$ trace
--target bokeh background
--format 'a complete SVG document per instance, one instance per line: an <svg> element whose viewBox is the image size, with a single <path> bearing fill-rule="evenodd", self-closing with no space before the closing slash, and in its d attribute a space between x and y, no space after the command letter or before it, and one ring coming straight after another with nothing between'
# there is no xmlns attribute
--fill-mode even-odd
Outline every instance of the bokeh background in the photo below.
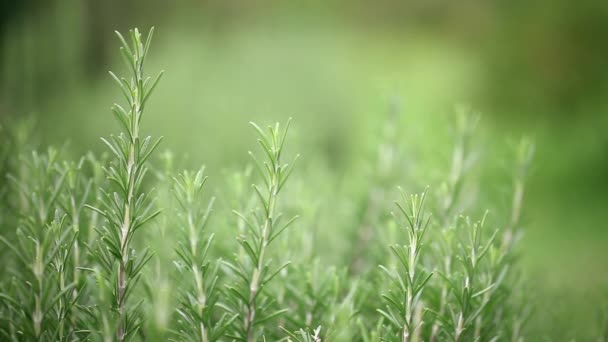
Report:
<svg viewBox="0 0 608 342"><path fill-rule="evenodd" d="M392 107L399 106L402 124L420 128L418 137L426 152L434 153L434 141L445 141L445 119L457 104L466 104L483 114L481 131L496 144L508 143L525 134L534 137L537 147L535 165L528 184L525 236L521 249L522 265L542 297L536 310L549 312L537 326L563 326L569 334L585 339L585 332L595 329L598 311L608 292L608 6L608 2L593 0L511 1L437 0L405 1L387 0L231 1L25 0L1 2L0 12L0 119L34 117L36 141L41 144L63 145L68 138L70 152L76 154L104 149L98 137L117 130L108 108L120 96L106 70L124 71L112 30L157 27L148 70L167 70L147 115L145 129L155 136L165 135L164 147L185 155L191 164L205 163L212 174L243 161L252 140L247 121L254 120L263 123L293 117L306 154L320 158L336 172L348 173ZM567 340L570 335L559 335L556 340Z"/></svg>

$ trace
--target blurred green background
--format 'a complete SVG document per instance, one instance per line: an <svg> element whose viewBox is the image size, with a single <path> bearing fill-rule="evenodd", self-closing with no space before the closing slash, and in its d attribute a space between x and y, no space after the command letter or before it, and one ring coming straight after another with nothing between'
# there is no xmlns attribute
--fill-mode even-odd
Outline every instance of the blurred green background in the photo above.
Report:
<svg viewBox="0 0 608 342"><path fill-rule="evenodd" d="M105 71L124 71L112 30L157 26L148 71L167 70L148 111L144 129L154 136L165 135L164 148L186 154L191 164L206 163L212 175L243 162L252 139L247 122L253 120L263 123L294 117L299 146L309 146L302 155L321 160L339 174L348 174L381 126L391 104L399 103L403 117L398 121L416 131L425 152L434 153L450 137L444 135L446 118L456 104L465 103L483 114L481 131L499 145L528 134L537 141L537 155L528 188L525 235L522 245L522 266L544 296L537 310L552 312L537 325L572 324L572 337L595 327L597 310L608 289L608 44L608 2L595 0L513 1L388 1L275 1L215 0L209 1L59 0L2 1L0 13L0 119L35 116L38 143L62 145L69 138L69 150L76 154L104 149L98 137L117 130L108 108L121 95Z"/></svg>

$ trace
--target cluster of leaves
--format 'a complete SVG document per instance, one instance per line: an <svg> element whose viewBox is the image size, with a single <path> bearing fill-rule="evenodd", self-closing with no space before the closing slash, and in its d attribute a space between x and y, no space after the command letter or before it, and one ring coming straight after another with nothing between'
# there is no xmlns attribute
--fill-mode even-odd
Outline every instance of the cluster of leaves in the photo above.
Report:
<svg viewBox="0 0 608 342"><path fill-rule="evenodd" d="M177 309L179 316L177 322L179 326L176 330L177 337L182 341L217 341L236 319L238 314L229 315L225 313L217 320L216 306L219 306L218 274L221 261L210 262L208 256L214 236L213 234L205 234L205 230L213 204L213 198L207 207L201 205L203 201L203 189L207 178L203 176L203 168L195 173L186 171L174 180L174 193L179 206L177 214L181 223L183 236L176 250L179 259L176 263L180 276L185 282L180 285L180 304Z"/></svg>
<svg viewBox="0 0 608 342"><path fill-rule="evenodd" d="M234 328L232 338L249 342L259 340L264 334L264 323L270 321L286 312L286 308L275 308L276 304L272 295L268 295L266 289L269 283L284 269L288 266L290 262L286 262L279 266L273 266L273 260L268 257L268 250L272 243L278 237L296 220L297 216L285 220L277 207L280 203L279 195L292 172L294 163L290 164L283 163L282 159L283 149L289 127L289 120L286 126L282 131L278 123L265 132L258 126L252 123L259 135L258 141L267 159L261 162L250 152L255 164L263 179L264 185L262 189L256 185L251 186L258 199L259 206L246 215L237 211L233 212L245 223L245 230L241 232L237 238L243 253L237 255L233 262L224 262L229 273L234 275L237 281L227 287L228 291L235 295L230 297L230 312L243 317Z"/></svg>
<svg viewBox="0 0 608 342"><path fill-rule="evenodd" d="M116 32L122 44L121 50L126 64L132 73L131 79L119 78L111 72L110 73L119 86L128 103L128 110L117 104L113 104L112 111L124 130L119 136L111 136L110 140L102 139L112 153L114 159L112 164L104 170L114 191L100 190L102 199L100 208L89 206L89 208L97 212L106 219L105 224L97 228L100 244L93 247L93 254L102 275L99 279L104 282L103 287L111 289L111 307L101 307L101 311L114 311L116 339L122 341L136 334L140 325L140 302L133 304L128 302L141 275L141 270L151 257L151 252L147 249L138 254L132 246L132 242L137 231L149 221L158 215L161 211L155 210L151 198L151 192L145 193L141 187L147 172L146 162L162 139L152 143L151 137L140 138L140 125L146 104L162 73L153 81L143 73L143 64L151 42L153 29L149 32L145 44L137 28L130 32L131 46L127 43L120 33Z"/></svg>
<svg viewBox="0 0 608 342"><path fill-rule="evenodd" d="M138 30L132 30L128 41L119 34L122 55L132 76L126 79L112 74L127 102L126 108L116 103L111 109L123 132L104 140L110 159L89 154L75 162L63 159L57 150L23 154L15 161L6 145L19 152L22 139L13 139L0 150L2 172L10 182L0 188L2 241L8 252L1 251L7 269L0 277L0 340L114 341L119 340L230 341L459 341L522 340L530 311L522 291L514 249L521 229L525 182L533 154L533 145L526 139L517 147L508 210L489 215L475 193L480 188L471 174L477 159L474 140L478 118L467 113L458 116L452 154L443 183L412 196L403 194L392 219L389 214L393 188L406 181L410 189L425 189L426 183L405 177L402 146L398 145L398 112L392 111L375 153L363 162L372 166L341 190L338 185L340 178L308 165L305 175L292 174L295 162L285 163L287 133L290 123L262 128L252 122L261 150L261 157L252 153L252 166L228 175L226 185L218 187L219 204L208 193L203 170L174 173L171 155L164 155L165 170L145 177L159 141L141 137L140 130L144 110L160 76L153 80L144 76L143 68L153 31L144 40ZM145 235L141 227L160 228L157 233ZM153 192L153 182L165 191ZM155 329L146 321L163 323Z"/></svg>
<svg viewBox="0 0 608 342"><path fill-rule="evenodd" d="M72 340L86 337L89 332L81 322L87 316L82 297L85 283L80 270L88 261L88 257L80 255L84 244L83 238L87 229L85 222L92 220L84 211L84 203L90 199L90 190L94 177L88 178L85 166L97 162L85 157L77 163L60 161L59 152L51 148L45 153L33 152L29 157L23 156L16 174L7 176L12 186L11 197L16 215L14 236L0 237L0 241L12 252L14 263L7 263L6 281L3 285L5 291L0 294L6 305L3 309L3 335L12 340Z"/></svg>
<svg viewBox="0 0 608 342"><path fill-rule="evenodd" d="M511 215L503 220L504 228L501 240L498 227L487 232L487 209L478 221L461 213L464 209L475 205L461 195L467 184L467 175L477 157L470 144L479 118L462 112L458 117L455 143L447 180L440 188L435 205L431 205L436 220L423 217L426 191L421 196L413 195L409 202L409 209L397 202L397 207L405 222L402 226L406 233L406 244L400 244L390 247L396 258L397 270L382 267L392 284L383 296L387 306L379 311L392 326L388 339L396 339L404 341L435 340L493 340L500 339L519 340L530 309L519 295L522 291L517 272L513 268L515 257L513 250L514 236L519 234L521 209L526 171L529 167L533 153L533 145L527 140L523 140L517 150L515 174L513 182Z"/></svg>

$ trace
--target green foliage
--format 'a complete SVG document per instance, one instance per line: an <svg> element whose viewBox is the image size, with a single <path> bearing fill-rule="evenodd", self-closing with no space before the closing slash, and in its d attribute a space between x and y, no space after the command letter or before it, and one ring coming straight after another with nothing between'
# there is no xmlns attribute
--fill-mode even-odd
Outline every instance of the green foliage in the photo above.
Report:
<svg viewBox="0 0 608 342"><path fill-rule="evenodd" d="M112 111L124 130L119 136L111 136L110 140L102 139L114 156L113 164L105 169L108 180L112 183L113 191L101 190L103 197L101 208L91 207L105 218L106 222L98 231L100 243L93 252L103 275L99 280L104 282L104 287L111 289L111 307L99 307L103 311L110 309L114 315L116 338L119 342L133 337L137 332L141 324L139 314L141 302L133 303L129 300L140 278L142 269L151 257L151 252L146 249L140 253L136 253L132 245L135 234L140 228L159 214L153 207L151 192L146 193L141 189L147 170L145 163L162 139L152 142L151 137L140 138L140 125L148 99L160 79L162 73L152 82L143 73L143 64L151 42L153 28L149 33L144 44L140 32L136 29L130 32L131 46L120 33L116 32L122 44L121 52L127 65L132 73L130 81L110 73L119 86L128 104L127 110L118 104L113 104Z"/></svg>
<svg viewBox="0 0 608 342"><path fill-rule="evenodd" d="M203 168L195 173L186 171L174 179L174 193L179 206L177 214L183 235L176 250L179 259L176 263L179 273L179 278L184 280L179 286L180 296L180 304L177 310L179 326L176 330L176 340L183 341L217 341L239 315L228 316L225 312L219 319L216 312L220 295L218 287L218 274L220 261L210 262L208 256L211 244L214 238L213 234L206 234L206 227L214 200L212 199L207 207L203 206L203 189L207 179L203 174Z"/></svg>
<svg viewBox="0 0 608 342"><path fill-rule="evenodd" d="M33 153L30 158L23 158L20 176L8 175L16 189L14 193L19 195L19 219L14 244L2 236L1 241L13 252L17 261L16 268L10 272L13 276L9 284L8 292L1 295L8 307L8 337L15 339L20 335L27 339L36 340L54 339L65 340L73 338L74 328L64 326L69 323L68 316L75 301L67 296L75 284L71 282L69 266L70 247L76 236L71 230L64 229L66 223L65 218L59 210L59 195L66 177L66 172L60 169L57 164L58 152L51 148L46 154Z"/></svg>
<svg viewBox="0 0 608 342"><path fill-rule="evenodd" d="M263 180L263 186L252 185L252 189L257 197L259 207L246 214L233 211L245 224L245 230L240 233L237 239L242 251L233 262L225 262L229 275L233 278L233 284L228 285L227 291L233 295L228 297L229 301L230 313L237 314L241 318L233 329L231 337L237 340L256 341L264 335L265 325L271 325L274 320L288 310L283 308L275 308L275 301L272 295L268 295L266 289L271 281L283 270L288 266L289 261L277 267L268 256L268 250L273 241L278 237L296 220L297 216L285 220L280 210L279 194L292 172L295 161L291 164L283 163L282 155L285 141L289 128L290 120L282 131L278 122L274 127L270 126L267 133L254 123L251 123L259 135L258 141L264 154L265 159L262 163L250 152L252 157Z"/></svg>
<svg viewBox="0 0 608 342"><path fill-rule="evenodd" d="M470 341L521 340L527 336L526 323L531 314L529 299L533 297L518 272L516 247L523 221L525 183L534 153L534 144L524 138L515 152L507 209L492 211L495 207L477 175L478 146L475 142L479 118L465 112L457 114L451 158L441 161L445 173L427 169L424 163L415 164L419 171L402 172L406 154L398 139L396 112L392 112L380 141L375 141L373 156L362 161L364 171L354 169L347 177L330 173L308 158L303 172L293 173L295 161L285 163L286 141L291 121L263 129L252 123L261 152L252 165L228 174L225 181L213 181L219 200L210 195L203 169L173 174L173 154L165 154L163 171L147 178L148 164L156 162L152 154L160 141L142 137L140 130L145 107L158 81L144 76L143 67L153 32L144 39L136 28L126 40L120 33L121 52L131 74L130 80L112 75L128 103L126 107L116 104L111 109L123 132L104 140L110 158L88 154L76 161L64 160L56 150L21 154L18 160L3 143L0 153L2 171L11 180L0 188L2 238L6 251L6 271L0 276L0 339L13 341L138 340L211 341ZM427 183L438 184L410 197L403 190L392 220L389 201L396 183L408 184L408 191L424 189ZM154 221L160 229L147 235L138 231ZM9 141L16 150L24 150L22 138ZM144 320L161 315L162 328ZM152 259L157 268L147 273L145 265ZM152 190L155 184L164 189L157 194ZM164 311L144 314L144 309Z"/></svg>
<svg viewBox="0 0 608 342"><path fill-rule="evenodd" d="M396 327L403 341L420 340L420 330L424 322L422 318L424 310L420 301L425 287L433 273L424 270L420 265L420 259L423 248L423 239L428 229L430 217L426 218L423 210L426 192L419 196L411 195L409 209L404 208L400 203L396 204L407 223L405 230L408 244L391 246L391 250L398 259L401 271L400 273L394 272L382 267L390 281L394 283L395 290L381 296L387 301L386 310L378 310L387 320ZM404 203L407 197L403 194Z"/></svg>
<svg viewBox="0 0 608 342"><path fill-rule="evenodd" d="M345 269L341 270L322 264L318 258L310 262L302 262L295 265L291 268L289 274L279 279L285 284L285 304L289 309L289 313L285 318L283 329L293 338L295 338L293 332L303 338L302 331L311 334L310 338L314 337L326 341L340 341L351 340L357 336L354 332L354 318L356 315L355 298L358 288L357 282L349 282Z"/></svg>

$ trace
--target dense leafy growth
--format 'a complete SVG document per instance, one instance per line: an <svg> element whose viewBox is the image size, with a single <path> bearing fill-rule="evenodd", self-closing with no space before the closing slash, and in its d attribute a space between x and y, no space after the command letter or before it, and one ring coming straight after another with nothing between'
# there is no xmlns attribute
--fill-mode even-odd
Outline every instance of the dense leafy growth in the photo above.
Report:
<svg viewBox="0 0 608 342"><path fill-rule="evenodd" d="M264 128L252 123L261 152L252 154L252 165L228 174L226 180L207 180L203 170L175 172L171 153L155 158L155 150L160 141L142 135L140 129L146 107L160 77L151 80L143 71L153 31L144 38L136 28L126 38L118 34L130 78L121 78L111 73L126 100L126 107L116 104L111 108L122 132L103 141L109 153L99 156L89 154L73 162L63 156L64 151L51 148L43 152L31 151L22 126L3 127L0 161L1 171L8 181L0 184L3 271L0 280L0 339L10 341L116 341L137 340L212 341L521 341L526 335L526 323L532 312L525 285L519 274L515 249L525 207L525 181L534 152L533 143L523 139L512 158L511 179L501 205L487 201L489 190L480 185L475 174L480 164L479 145L475 143L478 117L464 111L456 117L453 151L439 170L428 170L424 164L415 165L419 172L401 172L405 153L396 140L392 116L364 173L352 173L353 180L331 177L309 158L294 168L296 157L289 156L289 122ZM397 186L404 185L400 200L391 205Z"/></svg>

